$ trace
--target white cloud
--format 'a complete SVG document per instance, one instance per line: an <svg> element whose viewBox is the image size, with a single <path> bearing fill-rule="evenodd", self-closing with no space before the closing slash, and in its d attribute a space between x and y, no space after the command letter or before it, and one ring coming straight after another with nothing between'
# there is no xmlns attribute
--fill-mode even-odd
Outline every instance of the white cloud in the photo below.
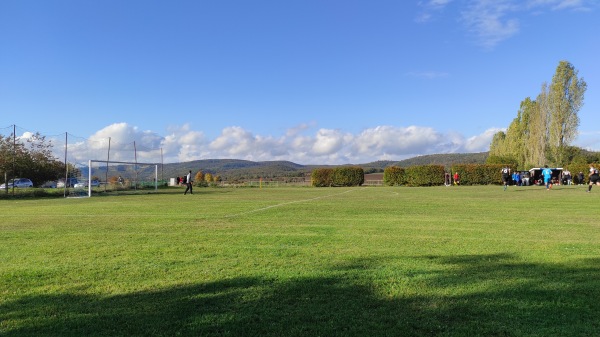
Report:
<svg viewBox="0 0 600 337"><path fill-rule="evenodd" d="M209 144L208 148L213 158L225 158L244 159L257 161L272 160L277 160L282 157L285 157L288 153L283 140L285 138L277 139L272 137L258 136L254 135L250 132L238 126L224 128L221 134Z"/></svg>
<svg viewBox="0 0 600 337"><path fill-rule="evenodd" d="M592 5L593 5L592 1L578 0L531 0L526 3L528 8L548 8L552 10L578 10L576 11L585 10L589 10Z"/></svg>
<svg viewBox="0 0 600 337"><path fill-rule="evenodd" d="M438 144L443 142L443 136L431 128L413 126L402 128L387 126L378 126L378 127L365 130L359 134L353 147L359 154L365 155L379 153L384 153L388 155L405 156L409 155L429 153Z"/></svg>
<svg viewBox="0 0 600 337"><path fill-rule="evenodd" d="M177 127L169 127L168 130L171 134L168 136L163 138L160 143L163 148L164 157L165 162L182 162L200 159L206 152L205 147L206 149L207 142L203 133L199 131L191 130L189 124L184 124L183 126Z"/></svg>
<svg viewBox="0 0 600 337"><path fill-rule="evenodd" d="M467 139L464 144L464 148L465 152L469 153L474 152L483 152L489 150L489 146L495 134L500 131L505 131L505 128L491 128L483 132L482 134L473 136Z"/></svg>
<svg viewBox="0 0 600 337"><path fill-rule="evenodd" d="M431 0L424 2L419 2L418 4L422 9L420 13L416 17L415 21L419 23L425 23L431 21L437 13L441 12L444 8L448 6L453 0Z"/></svg>
<svg viewBox="0 0 600 337"><path fill-rule="evenodd" d="M517 16L522 13L539 14L547 10L556 11L566 10L577 11L588 11L595 7L595 0L530 0L526 1L516 0L468 0L454 3L460 14L460 20L464 25L466 29L475 39L476 43L487 49L492 49L502 42L518 34L521 28L520 22ZM444 0L433 0L418 3L420 10L415 20L419 23L427 23L431 21L441 12L452 5L452 1Z"/></svg>
<svg viewBox="0 0 600 337"><path fill-rule="evenodd" d="M553 8L553 10L574 9L575 10L586 10L588 9L584 4L582 0L563 0L565 1L559 1Z"/></svg>
<svg viewBox="0 0 600 337"><path fill-rule="evenodd" d="M490 49L494 47L499 43L513 36L519 32L519 23L517 19L513 18L507 18L508 14L516 11L520 8L511 0L478 0L471 3L462 13L462 19L469 31L475 35L479 44L486 48Z"/></svg>
<svg viewBox="0 0 600 337"><path fill-rule="evenodd" d="M311 124L313 126L315 126L315 123L304 123L297 126L287 129L286 134L287 137L293 137L311 128Z"/></svg>
<svg viewBox="0 0 600 337"><path fill-rule="evenodd" d="M313 144L312 149L313 154L318 156L329 155L339 152L343 146L345 137L342 132L338 130L334 130L320 129L315 136L315 140Z"/></svg>
<svg viewBox="0 0 600 337"><path fill-rule="evenodd" d="M203 132L190 129L189 125L169 128L170 134L163 137L152 131L140 131L137 127L124 123L108 125L86 139L70 136L67 146L68 152L68 161L77 165L87 165L88 160L104 160L108 158L110 141L110 160L134 162L137 154L138 163L181 162L203 159L242 159L256 161L286 160L302 164L328 164L365 163L378 160L399 160L421 155L443 153L471 153L488 151L493 135L506 129L500 128L490 128L479 134L467 137L456 132L442 133L430 127L418 126L399 127L387 125L364 129L356 135L336 129L315 129L305 125L292 128L298 130L303 130L303 134L290 131L279 137L256 135L238 126L224 128L219 136L212 140L207 140ZM600 132L581 132L574 145L593 151L600 150ZM63 161L65 148L64 137L46 138L53 143L55 156ZM25 132L17 138L23 142L34 135L29 132Z"/></svg>
<svg viewBox="0 0 600 337"><path fill-rule="evenodd" d="M189 125L168 127L169 135L163 137L152 131L141 131L135 126L124 123L116 123L101 129L87 139L71 137L68 142L68 161L80 165L86 165L88 160L106 160L109 154L109 137L110 139L110 160L134 162L137 155L137 162L183 162L204 159L241 159L257 161L287 160L301 164L329 164L364 163L379 160L399 160L423 154L478 152L487 151L493 135L500 129L490 129L481 134L467 138L457 133L442 133L430 127L417 126L399 127L386 125L365 129L356 134L337 129L316 128L307 124L300 125L291 128L280 137L257 135L239 126L225 127L218 136L211 140L207 139L202 131L192 130ZM64 158L64 140L53 139L57 158ZM32 136L24 134L21 139Z"/></svg>

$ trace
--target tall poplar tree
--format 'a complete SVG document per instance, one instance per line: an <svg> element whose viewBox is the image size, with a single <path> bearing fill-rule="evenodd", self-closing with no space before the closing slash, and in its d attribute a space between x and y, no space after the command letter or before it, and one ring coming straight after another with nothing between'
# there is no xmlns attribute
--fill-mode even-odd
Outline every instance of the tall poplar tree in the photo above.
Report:
<svg viewBox="0 0 600 337"><path fill-rule="evenodd" d="M542 85L541 91L538 95L536 99L530 115L528 128L529 130L529 136L528 149L529 155L527 159L527 165L533 167L540 167L546 164L546 151L548 140L548 122L549 118L548 95L548 86L545 81Z"/></svg>
<svg viewBox="0 0 600 337"><path fill-rule="evenodd" d="M511 123L505 132L499 132L495 134L490 145L490 155L495 161L499 158L513 158L521 169L539 166L546 164L565 165L572 155L573 149L569 144L576 138L579 124L578 110L582 107L584 94L587 87L586 81L578 78L578 72L568 61L560 61L550 85L544 82L541 87L541 91L534 101L528 98L522 101L517 116Z"/></svg>
<svg viewBox="0 0 600 337"><path fill-rule="evenodd" d="M532 152L531 143L532 131L530 128L532 118L535 118L536 108L536 102L528 97L521 103L518 117L519 115L521 129L520 130L522 134L521 137L520 152L518 157L519 159L519 166L526 169L531 167L532 159Z"/></svg>
<svg viewBox="0 0 600 337"><path fill-rule="evenodd" d="M532 156L530 147L532 131L530 129L530 119L536 117L536 103L528 97L522 102L516 118L511 123L505 133L501 131L494 135L490 148L490 156L506 159L509 158L516 163L519 169L526 169L531 166ZM493 159L497 162L497 158ZM532 134L535 136L535 132Z"/></svg>
<svg viewBox="0 0 600 337"><path fill-rule="evenodd" d="M570 62L566 61L560 61L552 80L549 90L548 100L550 111L549 138L549 149L555 164L562 165L567 157L565 152L567 148L576 137L578 133L579 120L578 113L583 104L583 100L587 85L583 78L578 78L578 72Z"/></svg>
<svg viewBox="0 0 600 337"><path fill-rule="evenodd" d="M505 155L506 153L505 142L506 137L506 133L502 131L498 131L500 132L495 133L493 137L490 145L489 156L493 156L500 157Z"/></svg>

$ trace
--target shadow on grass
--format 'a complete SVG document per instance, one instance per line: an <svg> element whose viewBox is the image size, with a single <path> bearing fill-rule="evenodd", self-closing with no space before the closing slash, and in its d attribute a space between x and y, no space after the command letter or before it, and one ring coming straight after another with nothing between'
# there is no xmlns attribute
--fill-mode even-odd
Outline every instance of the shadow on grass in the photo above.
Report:
<svg viewBox="0 0 600 337"><path fill-rule="evenodd" d="M339 278L313 278L284 281L242 277L211 283L202 283L151 292L143 292L107 297L74 294L33 296L0 305L0 335L6 336L274 336L600 336L600 259L580 260L574 266L522 263L515 256L501 254L451 257L428 256L419 258L441 267L417 281L414 276L401 276L418 296L384 297L378 294L381 290L363 278L381 266L369 268L369 260L361 260L334 267L338 272L344 270ZM370 261L377 265L383 261Z"/></svg>

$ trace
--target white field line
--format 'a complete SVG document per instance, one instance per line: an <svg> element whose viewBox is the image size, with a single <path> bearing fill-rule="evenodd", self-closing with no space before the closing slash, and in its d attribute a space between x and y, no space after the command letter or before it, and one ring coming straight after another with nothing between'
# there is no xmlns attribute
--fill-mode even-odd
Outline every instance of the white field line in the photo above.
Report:
<svg viewBox="0 0 600 337"><path fill-rule="evenodd" d="M251 210L235 214L225 215L224 218L228 218L241 216L249 214L263 211L278 207L282 207L288 205L296 203L309 202L325 198L337 196L350 192L355 190L348 190L338 193L321 196L307 199L291 201L274 205L269 206Z"/></svg>

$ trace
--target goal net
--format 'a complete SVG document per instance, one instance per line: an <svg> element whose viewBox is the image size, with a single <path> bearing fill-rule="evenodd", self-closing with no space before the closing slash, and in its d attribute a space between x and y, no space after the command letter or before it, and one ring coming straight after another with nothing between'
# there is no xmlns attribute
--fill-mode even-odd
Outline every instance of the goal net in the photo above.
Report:
<svg viewBox="0 0 600 337"><path fill-rule="evenodd" d="M88 196L91 197L93 188L103 191L152 189L156 191L158 188L158 163L142 163L118 161L96 160L89 160L87 176L83 176L84 182L82 184L87 191Z"/></svg>

